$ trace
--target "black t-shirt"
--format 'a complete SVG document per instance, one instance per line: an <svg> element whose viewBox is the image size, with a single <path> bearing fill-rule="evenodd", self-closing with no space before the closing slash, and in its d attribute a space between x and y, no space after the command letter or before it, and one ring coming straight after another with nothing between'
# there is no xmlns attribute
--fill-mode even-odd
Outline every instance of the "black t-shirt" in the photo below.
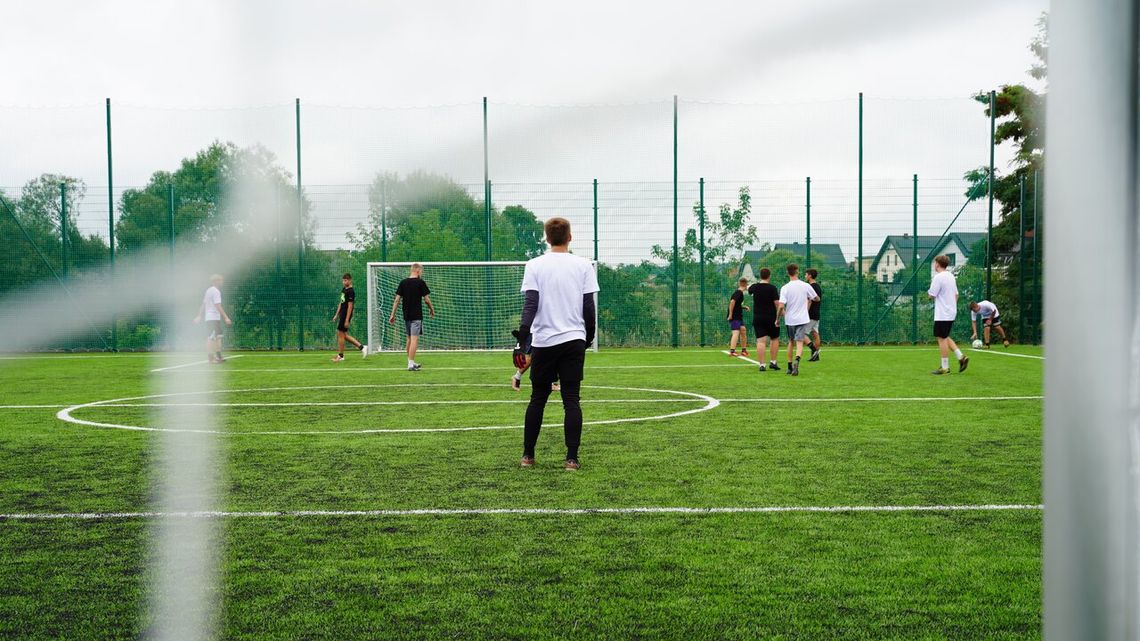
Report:
<svg viewBox="0 0 1140 641"><path fill-rule="evenodd" d="M339 314L340 318L347 318L348 312L348 303L354 303L355 299L354 287L346 287L341 290Z"/></svg>
<svg viewBox="0 0 1140 641"><path fill-rule="evenodd" d="M736 321L743 321L743 311L742 307L744 299L743 292L738 289L732 293L730 300L737 302L731 309L731 320Z"/></svg>
<svg viewBox="0 0 1140 641"><path fill-rule="evenodd" d="M769 283L756 283L751 285L748 291L753 297L754 325L773 324L776 319L776 308L775 304L779 299L779 290L773 285Z"/></svg>
<svg viewBox="0 0 1140 641"><path fill-rule="evenodd" d="M820 300L811 301L809 305L809 320L820 320L820 312L822 289L818 283L810 283L810 285L814 291L817 297L820 297Z"/></svg>
<svg viewBox="0 0 1140 641"><path fill-rule="evenodd" d="M410 277L401 281L397 288L396 293L402 300L404 321L423 320L422 298L430 294L430 290L423 279L416 277Z"/></svg>

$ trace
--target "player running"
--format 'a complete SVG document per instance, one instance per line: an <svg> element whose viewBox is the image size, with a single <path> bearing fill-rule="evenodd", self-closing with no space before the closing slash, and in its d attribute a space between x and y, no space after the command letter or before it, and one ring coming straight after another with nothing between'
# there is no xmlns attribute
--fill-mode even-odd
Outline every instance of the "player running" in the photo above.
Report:
<svg viewBox="0 0 1140 641"><path fill-rule="evenodd" d="M807 282L815 292L817 298L809 304L809 335L806 343L812 353L808 360L812 362L819 361L821 343L819 330L822 293L822 289L818 282L818 271L812 267L805 271Z"/></svg>
<svg viewBox="0 0 1140 641"><path fill-rule="evenodd" d="M344 348L346 341L360 350L362 357L366 358L368 354L368 347L347 333L355 310L355 294L351 273L345 273L342 277L342 290L337 308L332 319L336 324L337 330L337 336L338 354L332 358L332 362L342 362L344 358Z"/></svg>
<svg viewBox="0 0 1140 641"><path fill-rule="evenodd" d="M972 330L971 341L978 338L977 323L977 318L981 316L983 323L984 346L989 349L991 340L991 326L1001 335L1004 347L1008 347L1010 343L1001 324L1000 313L995 304L987 300L975 302L970 300L969 304Z"/></svg>
<svg viewBox="0 0 1140 641"><path fill-rule="evenodd" d="M771 270L763 267L760 271L760 282L754 284L749 287L748 292L753 296L753 326L756 337L756 357L763 361L765 354L765 344L770 351L768 367L762 361L759 365L759 371L779 371L778 360L780 327L778 314L779 304L779 291L770 282Z"/></svg>

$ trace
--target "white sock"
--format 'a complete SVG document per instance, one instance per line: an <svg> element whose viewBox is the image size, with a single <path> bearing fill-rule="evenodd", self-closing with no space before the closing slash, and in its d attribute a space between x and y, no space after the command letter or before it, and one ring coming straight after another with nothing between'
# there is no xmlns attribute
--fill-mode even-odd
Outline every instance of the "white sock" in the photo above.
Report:
<svg viewBox="0 0 1140 641"><path fill-rule="evenodd" d="M961 350L960 349L956 349L954 353L956 358L960 360L963 358L963 354Z"/></svg>
<svg viewBox="0 0 1140 641"><path fill-rule="evenodd" d="M944 369L948 369L949 367L949 359L947 358L942 358L941 361L941 368Z"/></svg>
<svg viewBox="0 0 1140 641"><path fill-rule="evenodd" d="M513 378L516 380L521 380L522 373L520 370L516 370L515 375L514 373Z"/></svg>
<svg viewBox="0 0 1140 641"><path fill-rule="evenodd" d="M413 360L409 359L408 362L408 367L412 367L415 363Z"/></svg>

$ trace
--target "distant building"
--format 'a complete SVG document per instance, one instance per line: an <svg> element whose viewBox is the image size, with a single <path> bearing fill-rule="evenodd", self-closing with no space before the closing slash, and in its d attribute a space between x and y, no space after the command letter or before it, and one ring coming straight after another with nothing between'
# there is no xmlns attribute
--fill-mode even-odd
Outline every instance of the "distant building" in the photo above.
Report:
<svg viewBox="0 0 1140 641"><path fill-rule="evenodd" d="M950 260L951 270L970 262L972 246L987 237L984 232L949 233L946 237L930 235L917 237L917 253L919 262L929 257L931 271L933 268L933 257L944 253ZM887 236L877 254L868 267L868 273L872 273L879 283L894 283L898 272L910 266L914 249L914 239L908 234Z"/></svg>
<svg viewBox="0 0 1140 641"><path fill-rule="evenodd" d="M749 250L744 252L740 273L740 277L748 278L750 282L758 280L759 264L771 251L782 250L787 251L799 257L801 269L806 268L805 254L806 244L795 242L793 243L776 243L771 250ZM848 269L849 265L846 260L839 244L820 244L812 243L811 248L812 257L822 259L822 265L818 263L812 263L813 268L824 265L838 269Z"/></svg>

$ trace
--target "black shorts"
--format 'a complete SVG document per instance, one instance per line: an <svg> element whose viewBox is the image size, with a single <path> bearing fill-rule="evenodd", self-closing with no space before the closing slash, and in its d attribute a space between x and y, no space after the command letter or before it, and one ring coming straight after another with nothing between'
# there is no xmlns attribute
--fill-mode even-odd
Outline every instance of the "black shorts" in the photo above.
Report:
<svg viewBox="0 0 1140 641"><path fill-rule="evenodd" d="M934 323L934 335L938 338L948 338L950 335L954 320L944 321L935 320Z"/></svg>
<svg viewBox="0 0 1140 641"><path fill-rule="evenodd" d="M530 377L533 387L543 386L547 388L556 381L568 382L572 383L582 381L584 377L584 362L586 350L586 342L582 340L572 340L558 345L547 347L532 347L532 358L530 370Z"/></svg>
<svg viewBox="0 0 1140 641"><path fill-rule="evenodd" d="M346 317L340 316L337 320L337 330L339 331L348 332L350 323L346 322Z"/></svg>
<svg viewBox="0 0 1140 641"><path fill-rule="evenodd" d="M757 338L767 336L768 338L778 340L780 335L780 326L773 321L760 324L753 324L754 331Z"/></svg>

